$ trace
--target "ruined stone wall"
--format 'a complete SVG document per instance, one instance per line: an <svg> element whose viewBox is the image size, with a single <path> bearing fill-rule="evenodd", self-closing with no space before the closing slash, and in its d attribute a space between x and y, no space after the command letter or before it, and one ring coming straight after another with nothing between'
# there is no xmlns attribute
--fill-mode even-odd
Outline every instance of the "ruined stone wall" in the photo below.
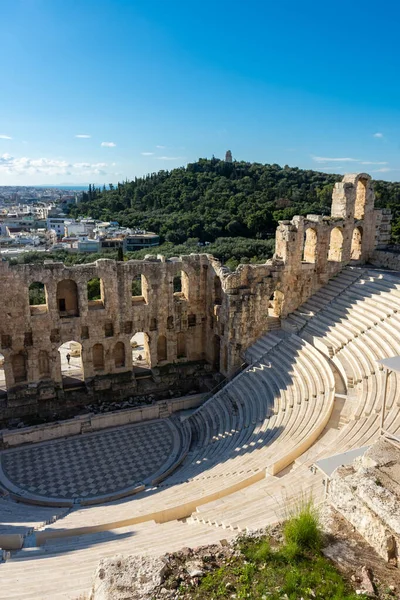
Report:
<svg viewBox="0 0 400 600"><path fill-rule="evenodd" d="M334 187L331 217L310 215L280 222L276 234L276 248L274 258L261 265L241 265L232 273L209 254L193 255L167 260L161 257L140 261L119 262L103 259L90 264L67 267L60 263L34 264L11 266L6 262L0 262L0 351L4 356L4 369L8 395L0 401L0 413L8 408L40 403L51 398L62 399L64 386L61 370L59 346L72 340L81 344L84 385L95 392L110 389L128 395L135 386L132 364L130 341L135 332L144 332L145 352L149 368L157 377L157 369L166 365L202 361L226 375L233 372L240 365L242 352L268 329L271 320L284 317L296 308L352 260L362 263L367 260L388 231L388 215L374 209L374 196L369 175L359 174L346 176ZM37 281L45 285L46 305L34 306L29 305L29 285ZM95 277L101 281L101 299L88 300L87 283ZM132 281L141 275L142 295L132 297ZM174 278L181 274L182 290L174 293Z"/></svg>
<svg viewBox="0 0 400 600"><path fill-rule="evenodd" d="M264 265L240 265L234 273L219 269L226 294L226 307L224 312L225 334L223 344L228 350L228 371L239 365L241 352L268 330L270 316L283 318L293 311L348 264L363 264L372 257L375 247L390 235L390 213L386 210L374 210L374 194L369 174L362 173L345 175L342 182L335 184L332 200L331 216L308 215L304 217L296 216L290 221L280 221L276 234L276 245L274 257Z"/></svg>

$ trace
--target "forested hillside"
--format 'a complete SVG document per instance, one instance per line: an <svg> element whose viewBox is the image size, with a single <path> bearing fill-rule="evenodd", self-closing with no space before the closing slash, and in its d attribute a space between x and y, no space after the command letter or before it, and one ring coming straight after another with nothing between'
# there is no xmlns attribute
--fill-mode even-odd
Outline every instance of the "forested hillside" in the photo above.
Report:
<svg viewBox="0 0 400 600"><path fill-rule="evenodd" d="M278 220L291 218L296 214L329 214L333 184L341 179L341 175L329 174L285 166L238 162L230 163L215 158L200 160L183 168L153 174L101 190L91 185L81 203L71 208L70 216L89 216L106 220L116 220L123 226L142 227L160 234L162 242L183 243L189 238L196 238L201 242L212 242L221 237L236 237L266 239L274 234ZM400 201L400 183L377 181L375 185L378 207L389 206L398 217ZM395 234L400 236L400 222L395 228Z"/></svg>

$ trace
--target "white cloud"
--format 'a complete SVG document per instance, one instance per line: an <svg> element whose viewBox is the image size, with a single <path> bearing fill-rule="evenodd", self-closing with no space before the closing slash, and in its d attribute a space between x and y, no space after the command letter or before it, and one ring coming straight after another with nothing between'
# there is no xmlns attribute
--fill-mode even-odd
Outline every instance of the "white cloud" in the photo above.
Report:
<svg viewBox="0 0 400 600"><path fill-rule="evenodd" d="M343 163L350 162L354 163L358 163L362 165L385 165L389 164L385 161L361 161L363 160L347 157L333 157L327 158L329 157L324 157L312 156L312 158L315 162L322 163L330 163L328 162ZM327 166L323 168L328 168Z"/></svg>
<svg viewBox="0 0 400 600"><path fill-rule="evenodd" d="M75 136L76 138L80 138L84 139L91 138L91 135L87 134L76 134Z"/></svg>
<svg viewBox="0 0 400 600"><path fill-rule="evenodd" d="M334 171L338 171L343 170L344 167L340 165L335 165L334 167L326 166L322 166L322 169L325 171L329 171L327 170Z"/></svg>
<svg viewBox="0 0 400 600"><path fill-rule="evenodd" d="M154 152L142 152L140 153L144 156L150 156L154 155Z"/></svg>
<svg viewBox="0 0 400 600"><path fill-rule="evenodd" d="M336 158L330 158L326 157L312 156L313 160L319 163L330 162L360 162L359 159L344 157L346 158L340 158L342 157Z"/></svg>
<svg viewBox="0 0 400 600"><path fill-rule="evenodd" d="M112 142L102 142L101 145L103 147L116 147L116 143Z"/></svg>
<svg viewBox="0 0 400 600"><path fill-rule="evenodd" d="M164 156L157 156L159 157L155 157L159 160L172 161L183 160L186 158L181 156L176 157Z"/></svg>
<svg viewBox="0 0 400 600"><path fill-rule="evenodd" d="M385 167L378 169L371 171L375 173L379 173L388 172L393 170L395 169L387 168L389 167Z"/></svg>
<svg viewBox="0 0 400 600"><path fill-rule="evenodd" d="M156 148L160 149L164 149L167 147L163 145L156 145Z"/></svg>
<svg viewBox="0 0 400 600"><path fill-rule="evenodd" d="M0 155L0 174L21 176L26 175L32 176L36 175L53 176L80 175L78 174L95 175L106 174L107 163L88 163L84 162L78 163L70 163L65 160L44 158L14 157L9 154Z"/></svg>
<svg viewBox="0 0 400 600"><path fill-rule="evenodd" d="M382 138L384 137L383 133L379 132L376 133L375 134L374 132L373 137L378 138Z"/></svg>
<svg viewBox="0 0 400 600"><path fill-rule="evenodd" d="M11 140L12 138L13 137L4 134L0 134L0 139Z"/></svg>
<svg viewBox="0 0 400 600"><path fill-rule="evenodd" d="M108 164L103 162L97 163L87 163L84 162L80 163L73 163L72 167L80 169L103 168L108 166Z"/></svg>

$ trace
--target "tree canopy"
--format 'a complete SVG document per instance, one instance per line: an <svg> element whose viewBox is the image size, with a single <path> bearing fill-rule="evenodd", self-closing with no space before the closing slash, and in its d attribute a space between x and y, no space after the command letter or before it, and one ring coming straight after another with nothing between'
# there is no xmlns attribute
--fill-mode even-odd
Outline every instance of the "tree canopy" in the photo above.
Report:
<svg viewBox="0 0 400 600"><path fill-rule="evenodd" d="M91 185L80 203L71 207L70 215L74 217L90 216L97 219L118 221L124 227L139 227L159 233L162 241L180 244L191 238L197 238L202 242L212 242L221 237L240 237L260 239L267 239L274 235L278 220L289 219L296 214L329 214L333 185L342 179L342 175L324 173L285 166L243 162L228 162L213 158L199 160L184 167L168 171L163 170L149 175L102 189ZM374 181L378 207L390 207L394 212L394 239L400 238L400 183Z"/></svg>
<svg viewBox="0 0 400 600"><path fill-rule="evenodd" d="M101 190L92 185L83 195L82 202L70 208L70 215L74 217L85 216L106 220L115 220L125 227L141 227L160 234L161 240L178 244L184 242L189 238L197 238L202 242L214 242L218 237L240 237L266 239L274 234L278 219L289 219L296 214L318 213L326 215L329 211L331 195L334 183L339 180L340 176L280 166L241 162L230 163L214 158L200 160L183 168L155 173Z"/></svg>

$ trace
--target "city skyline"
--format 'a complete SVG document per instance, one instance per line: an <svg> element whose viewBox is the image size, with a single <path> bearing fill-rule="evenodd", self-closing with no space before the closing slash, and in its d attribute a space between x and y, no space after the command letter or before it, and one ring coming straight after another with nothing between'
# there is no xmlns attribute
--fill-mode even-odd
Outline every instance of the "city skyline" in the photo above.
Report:
<svg viewBox="0 0 400 600"><path fill-rule="evenodd" d="M230 148L234 159L252 162L273 163L340 174L351 171L366 171L377 179L400 180L399 112L400 86L395 76L400 51L393 45L400 8L392 4L389 11L378 11L372 2L335 3L335 12L314 2L302 6L292 0L280 5L251 1L245 7L237 0L225 5L203 2L201 8L182 2L107 0L63 3L46 0L17 0L2 7L0 44L6 60L2 68L2 93L0 97L0 185L67 185L121 181L163 169L179 167L203 157L223 157Z"/></svg>

